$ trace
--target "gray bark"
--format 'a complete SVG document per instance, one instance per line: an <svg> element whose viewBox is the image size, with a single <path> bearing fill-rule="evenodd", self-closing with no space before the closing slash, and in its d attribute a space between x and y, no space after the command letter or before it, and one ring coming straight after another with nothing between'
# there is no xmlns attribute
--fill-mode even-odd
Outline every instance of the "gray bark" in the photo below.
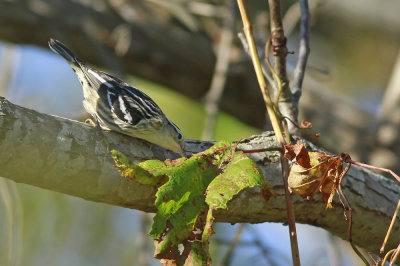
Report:
<svg viewBox="0 0 400 266"><path fill-rule="evenodd" d="M204 98L209 88L215 62L215 57L213 47L221 31L218 25L218 17L195 17L199 27L188 27L181 23L163 7L146 1L131 2L106 0L88 1L55 1L51 0L33 1L10 1L0 0L0 38L14 43L35 45L47 49L48 38L57 38L65 43L87 62L107 68L112 72L133 74L167 86L199 102ZM306 77L300 107L301 119L307 119L313 123L313 130L306 130L302 133L305 138L335 153L348 152L355 158L360 158L365 152L371 131L369 127L376 120L374 116L356 107L353 103L344 100L321 88L321 85ZM231 62L227 75L226 85L220 103L221 109L249 125L259 128L266 128L265 109L249 58L243 54L241 44L233 47ZM262 6L251 9L263 10L266 3L260 2ZM315 138L315 130L321 133L322 138Z"/></svg>
<svg viewBox="0 0 400 266"><path fill-rule="evenodd" d="M130 180L125 179L115 170L110 153L110 149L116 149L129 155L135 163L152 158L164 159L176 156L160 147L146 143L140 140L112 132L101 131L83 123L41 113L14 105L3 98L0 99L0 176L19 182L83 198L88 200L150 212L155 212L154 201L155 187L142 185ZM354 243L372 252L378 253L379 247L386 231L396 204L400 196L400 186L391 180L367 170L353 166L343 182L344 192L353 207L353 235ZM267 222L286 222L284 195L280 173L279 156L277 152L266 152L251 155L263 172L268 182L278 195L267 202L262 198L258 189L251 189L241 192L229 205L228 209L215 212L216 221L233 223L242 222L254 223ZM297 222L309 224L323 228L345 239L347 232L347 223L343 216L343 209L335 197L334 210L326 210L325 205L318 195L313 200L307 201L295 195L294 202ZM255 149L275 146L275 137L269 133L247 139L238 146L244 149ZM194 140L186 140L186 149L189 154L199 152L211 146L213 142L205 142ZM393 249L400 241L400 225L396 223L387 247Z"/></svg>

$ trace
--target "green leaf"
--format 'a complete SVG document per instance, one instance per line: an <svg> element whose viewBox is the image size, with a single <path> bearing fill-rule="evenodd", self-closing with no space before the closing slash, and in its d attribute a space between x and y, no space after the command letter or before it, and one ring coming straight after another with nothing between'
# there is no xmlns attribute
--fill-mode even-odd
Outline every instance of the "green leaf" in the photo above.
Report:
<svg viewBox="0 0 400 266"><path fill-rule="evenodd" d="M227 203L237 194L244 189L259 186L264 188L266 185L262 172L258 168L255 162L252 160L242 152L235 152L233 157L230 162L226 166L222 174L218 175L209 185L207 189L206 202L213 209L221 208L226 209L227 207Z"/></svg>
<svg viewBox="0 0 400 266"><path fill-rule="evenodd" d="M127 156L116 150L111 150L112 156L116 164L116 167L123 177L131 179L141 184L148 185L157 185L161 183L165 183L169 178L163 172L168 171L168 167L163 162L156 160L149 160L139 164L131 164Z"/></svg>
<svg viewBox="0 0 400 266"><path fill-rule="evenodd" d="M204 152L195 155L179 164L175 164L175 167L168 174L169 180L159 188L156 194L156 199L155 204L158 210L157 214L154 218L154 223L149 234L155 238L160 238L166 229L168 221L170 227L166 233L167 238L174 244L181 243L190 235L192 231L200 213L205 213L208 208L204 200L204 195L208 185L217 174L219 161L214 154L216 150L221 148L221 145L217 145ZM170 230L172 228L175 230Z"/></svg>
<svg viewBox="0 0 400 266"><path fill-rule="evenodd" d="M205 249L204 245L200 242L193 242L190 248L190 251L184 264L185 266L200 265L211 265L211 260L209 256L208 249L208 245Z"/></svg>
<svg viewBox="0 0 400 266"><path fill-rule="evenodd" d="M160 186L156 194L155 206L157 210L151 230L149 234L155 239L156 250L154 257L169 261L176 265L209 265L211 261L208 251L208 239L214 233L212 227L214 220L212 213L214 209L226 208L229 201L242 190L250 187L259 186L263 189L263 195L269 194L264 192L267 188L262 174L253 161L242 152L235 152L235 147L229 143L219 142L204 152L196 154L189 158L182 158L175 160L167 160L163 162L156 160L150 160L137 164L131 164L126 156L116 151L111 151L116 164L117 169L126 177L134 180L143 184Z"/></svg>

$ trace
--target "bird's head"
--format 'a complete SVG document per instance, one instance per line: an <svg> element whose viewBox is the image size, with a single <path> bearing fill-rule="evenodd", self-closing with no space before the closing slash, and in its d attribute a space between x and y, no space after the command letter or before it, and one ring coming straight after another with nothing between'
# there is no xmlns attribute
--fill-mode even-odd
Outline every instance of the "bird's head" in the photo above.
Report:
<svg viewBox="0 0 400 266"><path fill-rule="evenodd" d="M185 140L182 131L172 122L168 119L167 118L167 123L165 129L165 134L167 134L166 138L167 140L162 146L181 155L181 156L185 156L184 147L185 149Z"/></svg>

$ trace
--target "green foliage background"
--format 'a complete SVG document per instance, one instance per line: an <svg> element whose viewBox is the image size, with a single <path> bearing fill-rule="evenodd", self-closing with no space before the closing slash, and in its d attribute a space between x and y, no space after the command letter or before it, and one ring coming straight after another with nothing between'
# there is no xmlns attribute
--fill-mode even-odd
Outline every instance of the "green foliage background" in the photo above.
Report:
<svg viewBox="0 0 400 266"><path fill-rule="evenodd" d="M176 92L159 85L137 78L133 78L127 82L134 85L135 85L155 100L168 117L178 125L183 132L186 138L193 139L201 139L205 116L205 112L202 105ZM213 140L221 140L232 141L247 137L254 134L260 133L260 130L251 127L244 124L235 118L223 112L217 116L216 126ZM190 89L190 84L188 84L188 89Z"/></svg>

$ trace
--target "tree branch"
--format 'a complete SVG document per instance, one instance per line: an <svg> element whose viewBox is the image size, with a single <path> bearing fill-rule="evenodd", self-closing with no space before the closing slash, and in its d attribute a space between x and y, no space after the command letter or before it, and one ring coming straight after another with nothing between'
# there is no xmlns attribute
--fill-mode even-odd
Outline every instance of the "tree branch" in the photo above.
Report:
<svg viewBox="0 0 400 266"><path fill-rule="evenodd" d="M309 42L310 18L308 0L299 0L301 14L300 25L300 39L299 54L297 63L294 71L294 75L292 89L292 98L294 117L296 123L298 123L298 106L299 102L302 92L302 88L305 71L310 50Z"/></svg>
<svg viewBox="0 0 400 266"><path fill-rule="evenodd" d="M114 148L129 155L133 161L138 162L155 157L159 159L173 158L174 154L156 145L150 145L139 140L113 132L99 131L88 125L78 122L41 113L12 104L4 98L0 98L0 176L19 182L83 198L88 200L150 212L156 211L154 205L156 187L142 185L121 177L114 167L109 151ZM378 252L397 201L400 196L400 186L380 175L375 174L368 170L353 166L344 179L343 188L354 210L353 225L353 239L354 243L373 252ZM228 210L216 211L216 221L233 223L244 222L252 223L267 222L286 222L285 198L280 170L279 152L268 152L249 155L257 162L267 181L278 195L267 202L262 198L258 189L245 190L230 202ZM328 211L319 196L309 201L293 196L297 222L319 226L345 239L347 232L347 223L344 219L342 207L338 201L334 202L335 209ZM270 133L249 138L238 145L242 149L252 149L276 147L275 137ZM192 140L186 140L186 150L190 153L196 153L209 147L214 143ZM387 249L395 247L400 241L400 225L396 224L388 243Z"/></svg>
<svg viewBox="0 0 400 266"><path fill-rule="evenodd" d="M197 101L203 99L210 85L215 59L212 42L203 32L192 32L170 19L154 14L158 9L146 8L146 1L136 1L129 4L125 1L111 1L123 5L123 14L116 12L116 7L95 8L98 3L92 5L78 1L58 1L46 0L40 1L41 13L36 2L25 1L15 2L0 0L0 38L12 43L36 45L48 50L47 43L50 37L57 38L64 41L85 61L108 68L113 72L119 61L123 65L120 71L148 79L167 86ZM352 158L360 158L360 154L365 154L366 143L370 135L365 134L375 117L357 107L354 103L332 93L319 82L309 77L306 81L307 90L303 91L300 109L303 117L313 123L313 130L304 131L306 139L337 153L344 151L351 153ZM224 91L224 99L220 104L221 110L230 114L249 125L260 128L265 127L265 106L257 87L257 80L247 55L240 56L235 51L227 74L226 87L230 89ZM95 40L101 43L92 48L93 39L87 32L92 27L99 29L100 36ZM99 55L98 51L108 49L106 64L104 56ZM323 138L315 138L315 130L320 132ZM81 26L90 21L90 26ZM106 4L110 1L99 1ZM235 46L233 49L243 50ZM248 2L249 6L255 2Z"/></svg>
<svg viewBox="0 0 400 266"><path fill-rule="evenodd" d="M289 85L289 81L287 76L286 63L286 57L288 53L286 43L287 40L284 34L281 11L280 1L274 0L268 0L270 11L271 42L272 46L272 52L274 60L274 69L278 76L281 82L281 91L277 93L280 97L278 102L279 110L283 116L288 118L293 121L297 121L297 119L294 115L294 112L292 102L292 97ZM293 135L300 135L299 129L292 124L293 123L288 123L289 132ZM271 51L265 51L266 54Z"/></svg>

